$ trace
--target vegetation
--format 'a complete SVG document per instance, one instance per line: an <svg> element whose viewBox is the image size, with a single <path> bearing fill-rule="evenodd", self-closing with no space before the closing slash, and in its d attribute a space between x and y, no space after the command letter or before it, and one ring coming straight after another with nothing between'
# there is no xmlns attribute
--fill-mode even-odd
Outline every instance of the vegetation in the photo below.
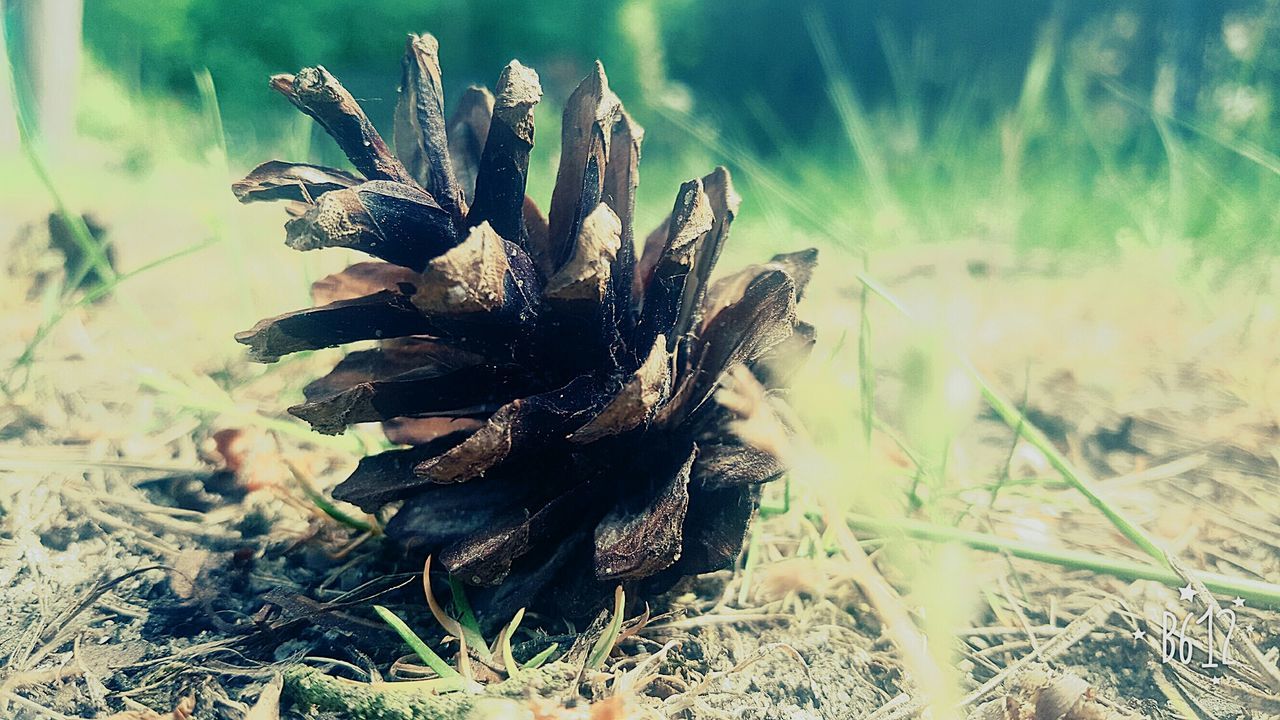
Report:
<svg viewBox="0 0 1280 720"><path fill-rule="evenodd" d="M1275 701L1275 665L1262 657L1275 642L1280 520L1271 504L1280 398L1280 310L1274 298L1280 243L1280 53L1274 4L1245 1L1178 15L1155 3L814 2L779 15L776 3L672 0L299 3L103 0L87 4L77 143L63 148L34 140L0 161L0 238L32 236L32 208L51 207L66 218L82 255L65 272L51 271L47 254L14 252L0 300L5 322L3 437L23 451L0 456L0 471L171 466L195 461L190 438L228 427L263 437L259 459L287 455L284 503L309 518L315 536L290 535L290 546L317 543L340 558L380 539L387 517L364 517L329 496L355 457L391 448L367 426L322 439L279 413L336 360L333 350L304 351L270 367L248 367L231 338L252 321L306 304L310 285L355 258L338 249L296 257L282 247L277 213L237 206L227 184L266 156L350 168L344 156L270 91L266 76L325 61L389 137L395 100L385 86L409 31L439 36L447 104L514 57L538 68L549 107L559 107L598 56L646 135L634 218L640 235L671 212L670 188L725 163L744 199L725 252L727 267L818 244L823 258L803 306L820 340L790 395L802 437L784 450L793 472L766 490L764 510L727 585L670 600L686 617L627 619L621 601L599 618L577 669L593 700L643 680L662 689L664 711L698 708L708 687L788 650L806 671L786 692L820 697L814 677L862 677L888 666L865 706L845 697L849 714L932 705L938 714L999 699L1032 660L1089 668L1118 703L1141 712L1213 715L1197 705L1224 677L1241 705ZM1173 672L1157 660L1160 612L1179 602L1181 586L1214 618L1235 595L1251 628L1230 640L1249 669ZM420 600L360 594L327 594L338 611L360 613L389 643L401 638L442 678L453 672L429 628ZM464 638L516 678L515 658L545 661L575 638L548 639L546 618L518 614L490 650L465 612L435 615L453 639ZM527 170L530 195L550 198L557 172L558 113L541 112ZM320 672L294 667L284 686L340 704L353 691L380 705L382 688L344 685L340 662ZM679 640L716 646L720 626L742 627L758 652L724 667L678 653ZM30 453L31 438L59 447L79 416L130 420L91 423L105 458ZM874 664L820 668L830 654L860 659L874 643ZM833 645L832 625L863 633L848 646ZM64 503L91 491L73 472ZM21 37L7 36L22 89ZM28 503L38 490L15 482L5 492ZM517 628L539 645L512 655ZM138 458L129 450L154 437L168 438ZM767 687L783 673L761 670L750 683ZM249 487L257 474L222 463ZM32 669L52 650L34 642Z"/></svg>

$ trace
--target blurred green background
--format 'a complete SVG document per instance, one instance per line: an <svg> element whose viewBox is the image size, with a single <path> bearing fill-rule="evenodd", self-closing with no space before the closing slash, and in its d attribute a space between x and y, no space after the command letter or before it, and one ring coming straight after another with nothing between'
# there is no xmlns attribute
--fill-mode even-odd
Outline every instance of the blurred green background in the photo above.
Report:
<svg viewBox="0 0 1280 720"><path fill-rule="evenodd" d="M641 204L659 207L669 203L664 185L727 162L774 221L853 245L982 236L1020 244L1106 251L1120 240L1188 243L1217 257L1240 258L1276 244L1275 90L1280 69L1276 1L1072 3L963 0L780 2L768 0L441 0L433 1L92 0L84 5L83 28L89 73L110 80L83 89L79 104L80 130L121 145L126 169L141 174L174 152L199 154L207 144L224 145L234 170L280 153L339 162L336 152L265 86L267 75L322 62L349 86L381 127L388 129L404 33L427 30L439 36L447 91L493 81L505 61L514 56L540 70L547 95L538 115L543 162L533 170L535 187L548 185L541 168L553 167L558 105L596 57L603 59L618 94L648 130ZM6 7L10 52L19 58L18 89L23 96L21 0ZM154 142L155 118L196 127L171 147ZM216 97L216 138L201 125Z"/></svg>

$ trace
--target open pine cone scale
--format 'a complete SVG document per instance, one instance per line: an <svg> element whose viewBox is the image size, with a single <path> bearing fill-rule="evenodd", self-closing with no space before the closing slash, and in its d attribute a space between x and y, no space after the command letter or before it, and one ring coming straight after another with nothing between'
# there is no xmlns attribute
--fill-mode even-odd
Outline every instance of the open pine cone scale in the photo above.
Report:
<svg viewBox="0 0 1280 720"><path fill-rule="evenodd" d="M284 200L291 204L286 243L299 250L344 246L375 256L314 284L316 306L264 320L236 337L257 360L272 361L288 353L376 339L377 347L352 352L305 391L306 402L289 410L322 433L339 433L352 423L383 422L391 439L412 446L366 457L333 494L370 512L403 500L386 532L413 552L435 555L442 566L468 584L490 588L472 600L496 619L520 605L545 605L569 614L621 580L653 589L685 575L725 567L741 549L762 485L784 472L776 444L748 442L734 430L752 418L787 432L772 408L814 342L813 327L796 319L796 307L816 261L816 250L791 253L710 282L740 201L724 168L681 185L670 218L647 238L637 259L633 223L642 130L623 109L598 62L566 102L557 183L546 215L524 194L540 87L536 73L513 60L501 73L495 95L473 86L446 118L435 39L410 35L405 53L393 155L351 95L322 67L273 77L270 84L331 134L359 173L271 160L233 186L241 201ZM726 404L716 394L731 373L751 401Z"/></svg>

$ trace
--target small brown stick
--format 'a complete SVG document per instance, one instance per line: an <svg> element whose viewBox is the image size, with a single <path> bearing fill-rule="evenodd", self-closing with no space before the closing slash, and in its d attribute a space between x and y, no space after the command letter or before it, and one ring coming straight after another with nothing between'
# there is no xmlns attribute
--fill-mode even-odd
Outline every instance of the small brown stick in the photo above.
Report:
<svg viewBox="0 0 1280 720"><path fill-rule="evenodd" d="M617 694L632 694L637 693L654 680L661 676L656 672L651 672L667 655L674 648L682 643L684 639L675 639L668 642L657 651L638 663L635 668L623 675L615 686Z"/></svg>
<svg viewBox="0 0 1280 720"><path fill-rule="evenodd" d="M1198 720L1212 720L1212 715L1207 714L1195 703L1172 682L1166 677L1167 667L1155 667L1152 671L1152 676L1157 687L1178 715L1184 718L1194 718Z"/></svg>
<svg viewBox="0 0 1280 720"><path fill-rule="evenodd" d="M1006 667L1003 671L963 698L960 703L961 707L973 704L992 691L999 687L1008 679L1031 663L1038 660L1048 661L1056 657L1087 636L1098 626L1106 622L1107 618L1115 612L1117 606L1114 600L1107 598L1067 625L1062 632L1040 647Z"/></svg>
<svg viewBox="0 0 1280 720"><path fill-rule="evenodd" d="M1142 470L1115 476L1104 481L1108 488L1115 491L1127 486L1144 484L1150 482L1171 479L1202 466L1210 459L1205 453L1194 453L1171 461L1146 468Z"/></svg>
<svg viewBox="0 0 1280 720"><path fill-rule="evenodd" d="M1039 653L1039 645L1030 624L1020 605L1014 597L1005 578L1001 575L999 582L1002 594L1012 609L1019 623L1022 627L1029 643L1033 650Z"/></svg>
<svg viewBox="0 0 1280 720"><path fill-rule="evenodd" d="M57 712L51 709L47 708L12 691L4 690L0 692L0 699L20 705L35 713L40 716L53 718L56 720L75 720L69 716Z"/></svg>
<svg viewBox="0 0 1280 720"><path fill-rule="evenodd" d="M1051 659L1059 655L1088 635L1115 611L1116 605L1112 599L1106 599L1096 605L1083 615L1075 619L1055 637L1036 651L1032 652L1009 665L982 685L960 700L958 707L966 707L972 705L1002 685L1032 662ZM926 709L928 700L917 697L909 697L904 694L896 697L867 718L867 720L903 720L916 716Z"/></svg>
<svg viewBox="0 0 1280 720"><path fill-rule="evenodd" d="M1217 685L1203 675L1180 663L1162 663L1160 667L1176 676L1179 681L1205 694L1209 694L1224 698L1270 716L1280 715L1280 698L1261 692L1235 679L1227 678ZM1190 699L1190 693L1184 693Z"/></svg>
<svg viewBox="0 0 1280 720"><path fill-rule="evenodd" d="M830 508L826 508L826 527L833 529L837 543L853 567L855 580L883 622L889 635L894 640L906 663L918 680L918 686L925 688L942 688L946 681L945 676L935 660L927 652L926 637L916 627L900 598L875 567L840 516Z"/></svg>
<svg viewBox="0 0 1280 720"><path fill-rule="evenodd" d="M900 693L865 718L865 720L888 720L892 718L906 717L914 714L922 709L923 705L906 693Z"/></svg>
<svg viewBox="0 0 1280 720"><path fill-rule="evenodd" d="M990 626L984 627L966 628L957 632L960 637L999 637L1011 635L1021 635L1028 632L1028 628L1004 626ZM1030 632L1041 636L1057 634L1062 628L1052 625L1037 625L1029 628Z"/></svg>
<svg viewBox="0 0 1280 720"><path fill-rule="evenodd" d="M115 530L132 532L135 536L134 540L141 546L169 559L176 557L179 550L165 543L157 536L133 525L110 514L87 506L84 510L85 514L96 522L104 526Z"/></svg>
<svg viewBox="0 0 1280 720"><path fill-rule="evenodd" d="M647 629L652 631L663 630L680 630L717 625L771 621L793 622L797 619L792 615L777 613L750 613L738 615L704 615L663 623L650 625Z"/></svg>
<svg viewBox="0 0 1280 720"><path fill-rule="evenodd" d="M18 672L8 676L0 686L0 691L6 692L34 685L43 685L73 678L84 674L84 669L82 665L62 666L44 670L31 670Z"/></svg>

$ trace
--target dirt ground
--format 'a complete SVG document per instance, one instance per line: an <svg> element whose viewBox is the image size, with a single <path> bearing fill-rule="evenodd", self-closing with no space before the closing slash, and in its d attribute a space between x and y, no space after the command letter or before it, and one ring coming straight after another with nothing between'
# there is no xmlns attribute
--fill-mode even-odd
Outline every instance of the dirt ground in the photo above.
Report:
<svg viewBox="0 0 1280 720"><path fill-rule="evenodd" d="M307 381L332 359L327 353L251 376L234 365L210 373L216 386L238 388L225 406L192 389L127 378L95 359L95 317L120 311L109 302L74 313L41 350L39 363L0 412L0 717L350 718L306 693L298 667L356 680L407 678L406 647L370 610L373 600L394 610L432 643L445 636L425 606L419 581L389 547L320 513L299 486L330 487L353 465L353 448L253 424L257 410L278 414L280 389ZM1065 261L978 246L913 248L877 258L872 270L915 314L918 326L946 326L982 374L1020 403L1060 450L1098 479L1097 491L1148 530L1187 567L1265 582L1280 582L1280 495L1276 491L1280 406L1280 312L1267 292L1270 268L1233 281L1185 270L1180 259L1147 249L1097 261ZM748 560L652 600L648 622L631 624L602 669L584 671L571 660L550 664L537 681L488 691L504 705L469 702L437 712L490 712L493 717L907 718L923 711L931 654L909 651L893 609L925 627L918 580L894 557L924 555L922 546L885 533L857 532L874 574L845 556L812 499L853 478L795 479L791 511L761 519ZM952 644L955 715L987 718L1280 717L1280 614L1218 593L1215 600L1233 613L1233 665L1165 662L1164 614L1181 621L1204 611L1171 587L993 553L964 551L974 595ZM929 510L907 515L1028 543L1135 561L1148 561L998 418L960 391L964 420L958 424L946 473L958 486L924 488ZM881 302L869 308L877 361L877 409L889 428L910 425L912 352L919 335ZM813 318L829 337L858 335L860 290L828 259ZM515 649L526 657L558 640L562 648L594 638L553 618L530 617ZM32 332L22 304L6 307L2 346L21 348ZM817 369L796 395L852 381ZM888 432L875 443L882 463L908 464ZM283 700L275 701L271 682L285 673Z"/></svg>

